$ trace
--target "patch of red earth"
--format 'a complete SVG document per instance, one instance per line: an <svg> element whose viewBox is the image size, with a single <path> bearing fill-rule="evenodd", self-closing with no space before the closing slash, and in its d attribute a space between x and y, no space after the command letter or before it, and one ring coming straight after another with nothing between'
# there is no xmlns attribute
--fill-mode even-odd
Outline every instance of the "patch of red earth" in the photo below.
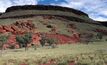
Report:
<svg viewBox="0 0 107 65"><path fill-rule="evenodd" d="M76 65L75 62L76 61L71 61L67 64L70 65Z"/></svg>
<svg viewBox="0 0 107 65"><path fill-rule="evenodd" d="M97 29L93 31L98 32L99 32L103 33L107 35L107 30L99 29Z"/></svg>
<svg viewBox="0 0 107 65"><path fill-rule="evenodd" d="M16 35L13 35L9 36L7 43L12 44L10 45L14 45L16 42Z"/></svg>
<svg viewBox="0 0 107 65"><path fill-rule="evenodd" d="M5 30L7 31L5 32L13 32L15 30L11 29L11 26L4 25L1 27Z"/></svg>
<svg viewBox="0 0 107 65"><path fill-rule="evenodd" d="M6 49L10 47L10 46L14 46L15 48L19 48L19 44L17 44L16 39L16 35L13 35L9 36L9 37L6 44L3 45L3 48Z"/></svg>
<svg viewBox="0 0 107 65"><path fill-rule="evenodd" d="M6 31L6 29L5 31L1 25L0 26L0 33L5 33Z"/></svg>
<svg viewBox="0 0 107 65"><path fill-rule="evenodd" d="M21 65L29 65L25 63L21 63L23 64L18 64Z"/></svg>
<svg viewBox="0 0 107 65"><path fill-rule="evenodd" d="M79 34L74 34L71 36L69 36L61 34L46 34L46 36L50 38L54 38L58 39L59 43L61 44L65 44L71 42L71 43L75 43L79 42Z"/></svg>
<svg viewBox="0 0 107 65"><path fill-rule="evenodd" d="M41 38L39 34L37 33L36 33L32 35L32 40L33 44L39 45L40 43Z"/></svg>
<svg viewBox="0 0 107 65"><path fill-rule="evenodd" d="M79 34L74 34L71 36L69 36L61 34L50 34L46 33L46 36L49 38L54 38L58 40L58 44L64 44L71 43L75 43L79 42ZM6 50L6 47L13 46L16 48L19 48L19 46L16 41L16 35L13 35L9 36L9 37L7 42L8 43L3 46ZM35 43L37 44L35 45L39 45L40 43L41 38L39 34L38 33L34 33L36 34L33 34L32 38L32 42Z"/></svg>

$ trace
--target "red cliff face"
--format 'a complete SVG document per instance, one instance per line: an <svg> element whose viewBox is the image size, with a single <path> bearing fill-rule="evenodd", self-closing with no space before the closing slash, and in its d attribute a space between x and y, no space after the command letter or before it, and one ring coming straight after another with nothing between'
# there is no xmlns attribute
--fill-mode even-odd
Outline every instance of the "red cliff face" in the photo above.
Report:
<svg viewBox="0 0 107 65"><path fill-rule="evenodd" d="M72 36L69 36L61 34L48 34L47 32L46 36L50 38L56 38L59 42L59 44L65 44L72 43L76 43L80 41L79 36L79 34L77 33L72 34Z"/></svg>
<svg viewBox="0 0 107 65"><path fill-rule="evenodd" d="M25 21L16 21L15 23L8 25L0 25L0 31L1 33L10 32L13 34L24 34L26 32L32 31L35 27L33 23L32 24L32 20L29 20Z"/></svg>
<svg viewBox="0 0 107 65"><path fill-rule="evenodd" d="M15 23L8 25L1 25L0 28L0 33L9 35L7 42L3 47L5 48L3 49L9 48L7 47L14 46L15 48L19 48L19 46L16 40L16 35L22 35L26 33L27 32L32 32L32 40L33 44L38 44L36 45L40 44L41 37L40 36L41 32L37 33L33 32L32 29L33 31L36 27L35 26L32 22L32 20L28 20L24 21L16 21ZM79 42L79 34L77 33L73 33L72 36L68 36L63 34L55 33L43 33L47 36L46 37L50 38L54 38L58 40L58 44L64 44L71 43L75 43Z"/></svg>
<svg viewBox="0 0 107 65"><path fill-rule="evenodd" d="M31 30L36 29L34 27L34 23L33 25L32 20L27 20L25 21L16 21L15 23L8 25L0 25L0 33L5 35L9 36L6 44L4 44L3 48L4 46L4 50L5 49L11 46L14 46L15 48L19 48L19 46L16 41L16 35L22 35L26 33L27 32L34 32Z"/></svg>

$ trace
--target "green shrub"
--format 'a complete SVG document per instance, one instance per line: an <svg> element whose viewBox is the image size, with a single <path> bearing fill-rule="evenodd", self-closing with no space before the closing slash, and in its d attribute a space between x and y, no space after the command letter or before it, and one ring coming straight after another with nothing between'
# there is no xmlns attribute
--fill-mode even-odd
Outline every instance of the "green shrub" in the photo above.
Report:
<svg viewBox="0 0 107 65"><path fill-rule="evenodd" d="M22 36L18 35L16 36L16 40L22 48L24 45L26 51L28 49L27 46L32 40L32 36L31 33L26 33L26 34Z"/></svg>
<svg viewBox="0 0 107 65"><path fill-rule="evenodd" d="M57 43L58 43L58 40L54 38L47 38L47 40L46 40L50 47L51 46L53 48L55 48Z"/></svg>
<svg viewBox="0 0 107 65"><path fill-rule="evenodd" d="M40 42L43 48L44 45L45 47L46 39L46 35L45 34L41 34L41 38Z"/></svg>
<svg viewBox="0 0 107 65"><path fill-rule="evenodd" d="M23 38L23 36L17 35L16 38L16 40L19 44L21 48L24 47L25 42Z"/></svg>

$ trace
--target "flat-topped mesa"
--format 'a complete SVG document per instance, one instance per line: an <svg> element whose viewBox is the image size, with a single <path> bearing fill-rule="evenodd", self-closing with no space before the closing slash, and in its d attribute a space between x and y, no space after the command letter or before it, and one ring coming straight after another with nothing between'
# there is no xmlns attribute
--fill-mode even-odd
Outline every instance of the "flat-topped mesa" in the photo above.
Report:
<svg viewBox="0 0 107 65"><path fill-rule="evenodd" d="M7 8L6 12L1 15L0 14L0 19L16 18L27 18L37 16L50 16L61 17L68 20L78 22L91 23L94 24L92 23L97 24L99 25L99 23L98 22L94 22L94 20L93 20L90 18L89 18L88 14L85 13L81 11L71 8L58 6L48 5L24 5L22 6L14 6Z"/></svg>
<svg viewBox="0 0 107 65"><path fill-rule="evenodd" d="M6 13L9 12L20 10L51 10L60 11L67 12L71 12L77 15L81 15L86 16L88 17L89 16L85 13L78 10L77 10L70 8L58 6L46 5L25 5L23 6L14 6L7 8Z"/></svg>

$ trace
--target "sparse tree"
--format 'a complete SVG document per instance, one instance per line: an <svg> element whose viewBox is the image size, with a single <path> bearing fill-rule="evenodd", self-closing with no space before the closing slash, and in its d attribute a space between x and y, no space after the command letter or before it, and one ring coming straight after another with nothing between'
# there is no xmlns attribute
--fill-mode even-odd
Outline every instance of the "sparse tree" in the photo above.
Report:
<svg viewBox="0 0 107 65"><path fill-rule="evenodd" d="M57 43L58 43L58 40L54 38L47 38L47 42L49 45L50 46L53 48L55 48Z"/></svg>
<svg viewBox="0 0 107 65"><path fill-rule="evenodd" d="M26 33L25 35L21 36L20 35L16 36L16 40L22 48L24 46L25 47L25 51L28 50L27 44L28 45L32 40L32 34L30 33Z"/></svg>
<svg viewBox="0 0 107 65"><path fill-rule="evenodd" d="M19 44L19 45L21 48L24 47L24 42L25 44L23 37L23 36L18 35L16 36L16 40Z"/></svg>
<svg viewBox="0 0 107 65"><path fill-rule="evenodd" d="M40 43L42 46L43 47L45 45L46 41L46 35L45 34L41 34L41 38Z"/></svg>
<svg viewBox="0 0 107 65"><path fill-rule="evenodd" d="M25 43L25 50L29 50L28 49L27 45L30 43L31 43L32 39L32 34L30 33L26 33L23 38Z"/></svg>

